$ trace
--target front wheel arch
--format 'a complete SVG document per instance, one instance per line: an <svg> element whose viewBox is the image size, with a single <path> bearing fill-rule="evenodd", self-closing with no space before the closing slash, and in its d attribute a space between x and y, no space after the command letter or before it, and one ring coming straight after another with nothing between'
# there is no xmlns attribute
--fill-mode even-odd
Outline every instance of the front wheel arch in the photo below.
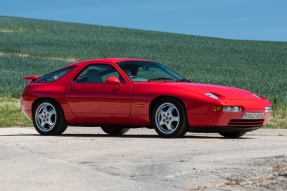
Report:
<svg viewBox="0 0 287 191"><path fill-rule="evenodd" d="M176 97L170 96L160 96L155 98L151 101L149 109L149 114L150 122L152 122L152 114L155 107L157 103L163 99L168 98L170 98L175 99L181 103L184 108L185 116L186 114L187 122L188 122L187 114L186 109L186 107L182 100Z"/></svg>

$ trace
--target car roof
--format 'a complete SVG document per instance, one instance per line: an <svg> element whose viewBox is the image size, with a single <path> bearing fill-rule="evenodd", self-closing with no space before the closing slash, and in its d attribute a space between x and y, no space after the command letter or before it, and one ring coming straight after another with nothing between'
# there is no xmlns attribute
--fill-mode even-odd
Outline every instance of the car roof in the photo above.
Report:
<svg viewBox="0 0 287 191"><path fill-rule="evenodd" d="M64 67L64 68L74 66L85 64L96 63L94 64L99 63L108 63L115 64L121 62L131 62L135 61L139 62L137 61L144 62L152 62L152 60L141 59L135 58L100 58L96 59L86 60L70 64Z"/></svg>

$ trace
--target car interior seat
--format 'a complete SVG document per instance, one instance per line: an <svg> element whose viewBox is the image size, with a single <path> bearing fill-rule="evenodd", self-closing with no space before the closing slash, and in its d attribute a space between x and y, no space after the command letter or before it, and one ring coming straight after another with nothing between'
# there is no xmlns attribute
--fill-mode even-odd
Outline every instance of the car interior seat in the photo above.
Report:
<svg viewBox="0 0 287 191"><path fill-rule="evenodd" d="M103 83L102 77L101 77L100 73L96 70L89 70L88 73L88 82L91 83Z"/></svg>
<svg viewBox="0 0 287 191"><path fill-rule="evenodd" d="M128 69L123 69L123 70L128 77L132 76L131 73L132 72Z"/></svg>

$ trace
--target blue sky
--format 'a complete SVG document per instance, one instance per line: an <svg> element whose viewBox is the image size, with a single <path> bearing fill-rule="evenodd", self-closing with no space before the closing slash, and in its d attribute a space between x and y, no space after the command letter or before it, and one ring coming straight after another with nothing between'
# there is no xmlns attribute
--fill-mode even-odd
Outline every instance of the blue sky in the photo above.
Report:
<svg viewBox="0 0 287 191"><path fill-rule="evenodd" d="M149 30L205 36L231 39L250 40L279 41L287 42L287 0L0 0L0 16L10 16L41 19L62 21L120 27Z"/></svg>

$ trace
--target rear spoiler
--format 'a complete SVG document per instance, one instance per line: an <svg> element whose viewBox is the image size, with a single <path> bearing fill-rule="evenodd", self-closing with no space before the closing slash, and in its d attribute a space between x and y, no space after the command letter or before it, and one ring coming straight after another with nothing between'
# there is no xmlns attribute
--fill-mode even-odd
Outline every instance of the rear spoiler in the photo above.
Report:
<svg viewBox="0 0 287 191"><path fill-rule="evenodd" d="M24 76L23 79L27 80L31 80L31 82L32 82L40 78L42 76Z"/></svg>

